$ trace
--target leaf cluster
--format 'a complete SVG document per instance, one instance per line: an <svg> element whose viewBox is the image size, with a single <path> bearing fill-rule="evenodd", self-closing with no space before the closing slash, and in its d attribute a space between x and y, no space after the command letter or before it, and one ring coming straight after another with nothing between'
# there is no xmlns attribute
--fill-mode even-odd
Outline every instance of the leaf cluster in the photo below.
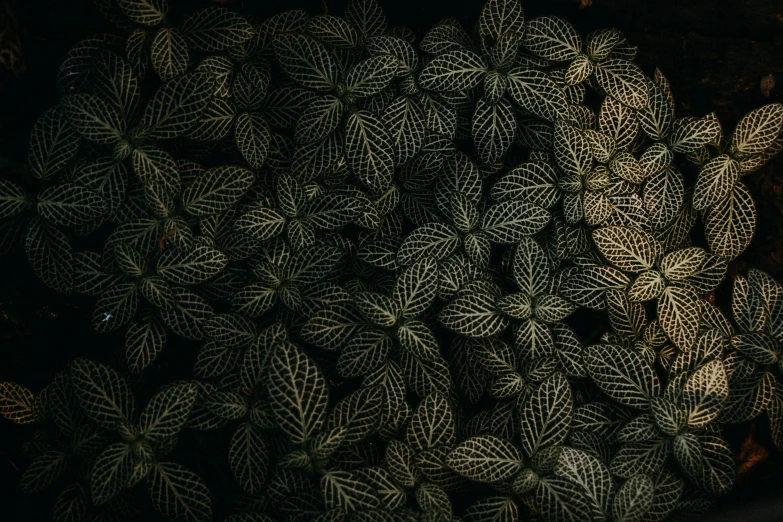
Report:
<svg viewBox="0 0 783 522"><path fill-rule="evenodd" d="M111 364L77 358L36 394L17 383L0 383L0 415L38 428L20 486L28 494L57 484L54 520L163 518L199 522L213 519L211 482L170 457L183 430L225 433L222 453L235 491L227 521L515 521L531 517L551 521L655 521L704 511L733 485L737 467L722 426L767 415L776 446L783 449L783 286L758 269L736 277L725 313L714 301L730 262L748 247L757 225L754 202L742 180L783 148L783 104L769 104L749 112L727 137L716 115L679 116L664 73L649 78L634 61L636 50L618 29L601 29L582 37L569 22L556 16L526 17L519 0L487 0L473 29L445 19L417 41L408 29L390 27L377 0L353 0L343 16L287 11L261 21L220 6L201 10L179 22L164 0L96 0L97 7L124 33L85 39L68 52L58 76L59 103L39 116L30 138L29 163L34 189L0 178L0 249L22 246L37 277L57 291L96 295L92 326L99 333L120 332L125 336ZM189 379L164 385L138 410L134 401L173 335L192 341L198 354ZM591 334L574 314L582 308L603 311L606 329Z"/></svg>

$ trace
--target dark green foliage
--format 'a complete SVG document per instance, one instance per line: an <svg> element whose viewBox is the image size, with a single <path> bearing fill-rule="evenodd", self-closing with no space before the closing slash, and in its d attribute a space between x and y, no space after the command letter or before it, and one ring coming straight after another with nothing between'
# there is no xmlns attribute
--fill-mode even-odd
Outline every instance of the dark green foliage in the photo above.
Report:
<svg viewBox="0 0 783 522"><path fill-rule="evenodd" d="M741 179L783 148L783 106L773 103L750 112L727 137L715 115L678 116L668 82L659 70L649 79L633 61L637 51L616 28L581 36L567 21L550 15L528 20L518 0L487 0L474 29L445 19L414 45L409 30L390 28L377 0L353 0L343 17L288 11L261 22L217 6L170 25L167 0L100 0L101 11L126 31L124 39L102 36L77 43L60 70L61 102L41 115L30 138L29 164L42 189L33 195L8 180L0 180L0 220L18 233L35 274L52 289L97 296L92 326L99 332L126 332L113 365L77 358L37 394L12 382L0 383L0 413L12 421L39 427L20 486L26 493L58 487L54 520L148 519L147 506L170 520L211 521L214 505L233 505L228 521L518 521L534 515L549 521L654 521L703 509L733 486L736 465L721 426L768 415L776 446L783 447L783 286L754 268L735 278L727 315L708 299L725 277L728 263L748 247L756 226L755 204ZM234 479L235 498L214 500L205 478L169 457L182 430L222 430L227 446L217 447ZM173 335L192 340L200 346L191 380L170 382L142 403L129 382L150 369ZM610 328L589 339L571 317L578 308L604 310ZM93 234L96 249L76 249L74 238ZM680 171L685 163L696 164L698 175L691 185ZM464 506L472 480L488 484Z"/></svg>

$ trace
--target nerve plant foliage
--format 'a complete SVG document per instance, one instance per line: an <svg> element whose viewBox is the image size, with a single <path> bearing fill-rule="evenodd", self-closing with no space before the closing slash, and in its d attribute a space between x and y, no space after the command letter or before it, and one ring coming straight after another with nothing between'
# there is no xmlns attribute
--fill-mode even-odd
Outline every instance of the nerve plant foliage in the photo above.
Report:
<svg viewBox="0 0 783 522"><path fill-rule="evenodd" d="M700 511L732 488L737 464L721 433L722 425L767 416L777 447L783 446L783 286L756 269L736 278L725 312L712 299L732 260L746 249L755 231L755 205L742 180L783 147L783 104L753 109L727 136L715 115L678 116L668 82L659 70L650 79L634 61L636 50L616 28L580 36L569 22L551 15L527 20L517 0L488 0L473 29L445 19L417 42L409 30L389 27L376 0L354 0L342 17L289 11L261 22L223 8L209 8L181 20L161 0L99 0L98 6L123 34L90 37L68 52L57 79L62 101L41 115L30 138L29 165L33 180L0 181L3 251L22 243L35 273L54 290L97 295L93 325L98 332L123 331L125 341L112 365L77 358L37 394L15 383L1 383L0 412L13 421L38 425L21 490L52 490L55 521L147 519L153 509L171 520L211 521L214 490L226 493L225 478L201 476L169 456L182 430L222 430L210 448L233 474L230 521L517 521L655 521ZM148 391L137 376L152 367L172 334L199 342L191 379ZM606 311L608 331L591 333L569 317L580 307Z"/></svg>

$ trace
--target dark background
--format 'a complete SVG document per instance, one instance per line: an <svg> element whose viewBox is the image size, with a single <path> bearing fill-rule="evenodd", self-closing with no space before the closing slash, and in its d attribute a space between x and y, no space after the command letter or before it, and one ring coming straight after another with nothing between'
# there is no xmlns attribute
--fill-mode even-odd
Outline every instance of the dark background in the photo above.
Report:
<svg viewBox="0 0 783 522"><path fill-rule="evenodd" d="M745 112L766 103L783 101L783 0L522 0L527 17L556 13L568 19L584 34L598 28L619 27L639 50L639 62L649 75L658 66L670 80L680 115L700 116L715 110L727 134ZM114 31L89 0L0 0L0 169L13 173L25 162L29 131L39 114L58 101L55 85L58 66L70 46L94 33ZM0 381L15 381L37 391L74 356L97 356L115 349L122 340L121 336L99 336L90 330L92 299L56 294L36 279L21 252L0 259ZM783 457L772 448L765 419L730 428L729 437L737 450L754 423L758 431L757 442L768 449L771 455L741 477L736 487L704 520L729 521L783 521ZM745 178L760 212L756 236L749 250L730 265L730 273L742 273L750 266L761 268L783 281L783 155L779 155L761 170ZM14 486L25 463L20 448L23 441L29 439L31 431L0 420L0 520L39 520L46 511L34 500L16 494ZM391 26L407 25L420 37L440 18L457 17L467 29L473 26L484 1L381 0ZM303 8L314 14L323 13L323 0L230 0L231 7L263 18L285 9ZM167 345L160 367L165 368L170 361L193 357L194 346L186 341ZM169 0L174 17L218 2L213 0ZM348 0L324 0L330 14L341 14ZM224 453L225 444L218 448L200 448Z"/></svg>

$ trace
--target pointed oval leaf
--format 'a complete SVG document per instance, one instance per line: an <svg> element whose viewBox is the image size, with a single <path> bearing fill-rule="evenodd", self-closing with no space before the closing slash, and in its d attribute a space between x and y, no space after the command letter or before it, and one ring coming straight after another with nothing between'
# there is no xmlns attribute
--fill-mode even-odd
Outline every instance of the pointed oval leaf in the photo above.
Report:
<svg viewBox="0 0 783 522"><path fill-rule="evenodd" d="M171 462L162 462L154 465L147 483L151 499L156 510L165 516L176 521L189 522L207 522L212 519L212 507L208 488L202 479L183 465Z"/></svg>
<svg viewBox="0 0 783 522"><path fill-rule="evenodd" d="M313 361L292 343L281 343L275 349L269 369L269 399L273 414L280 427L294 444L304 444L318 432L326 419L328 394L325 380Z"/></svg>
<svg viewBox="0 0 783 522"><path fill-rule="evenodd" d="M446 461L448 466L458 473L471 479L482 482L501 482L514 476L522 468L522 456L517 448L509 442L494 436L484 435L471 438L462 443L449 453Z"/></svg>
<svg viewBox="0 0 783 522"><path fill-rule="evenodd" d="M659 394L660 390L660 382L652 367L636 353L630 349L619 345L594 345L587 350L585 357L585 363L589 374L601 390L615 400L629 407L640 409L647 409L651 398Z"/></svg>

